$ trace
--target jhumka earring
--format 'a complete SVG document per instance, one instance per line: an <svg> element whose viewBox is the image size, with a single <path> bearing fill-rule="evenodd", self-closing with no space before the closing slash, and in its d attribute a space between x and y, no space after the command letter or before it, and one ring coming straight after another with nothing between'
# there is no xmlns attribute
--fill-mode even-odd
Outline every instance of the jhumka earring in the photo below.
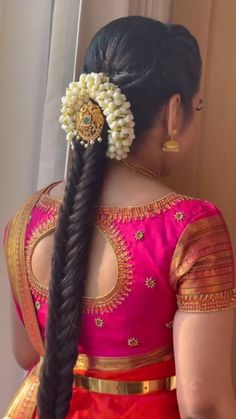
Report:
<svg viewBox="0 0 236 419"><path fill-rule="evenodd" d="M177 133L177 129L173 129L172 133L171 138L165 141L163 145L162 151L169 152L178 152L180 151L180 147L179 144L175 138L174 138Z"/></svg>

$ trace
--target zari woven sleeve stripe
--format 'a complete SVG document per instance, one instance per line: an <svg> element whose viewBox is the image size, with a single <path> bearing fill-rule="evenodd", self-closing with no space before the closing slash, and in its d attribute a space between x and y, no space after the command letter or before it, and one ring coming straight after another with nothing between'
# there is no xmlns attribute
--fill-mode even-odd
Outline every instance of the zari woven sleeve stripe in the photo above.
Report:
<svg viewBox="0 0 236 419"><path fill-rule="evenodd" d="M222 216L219 214L204 217L190 224L186 227L179 240L172 259L170 271L170 281L176 293L178 307L180 311L193 312L201 312L216 311L230 308L236 306L236 297L234 287L234 264L231 243L227 228Z"/></svg>

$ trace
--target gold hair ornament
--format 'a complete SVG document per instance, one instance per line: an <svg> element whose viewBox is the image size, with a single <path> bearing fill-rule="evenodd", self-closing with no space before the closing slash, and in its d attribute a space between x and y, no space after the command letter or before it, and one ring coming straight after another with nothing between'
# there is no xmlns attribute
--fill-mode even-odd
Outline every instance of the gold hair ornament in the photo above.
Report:
<svg viewBox="0 0 236 419"><path fill-rule="evenodd" d="M82 106L77 116L76 123L76 130L81 139L82 139L81 143L87 148L90 144L94 144L96 139L99 143L103 140L100 136L105 122L104 117L99 106L91 102L89 102Z"/></svg>
<svg viewBox="0 0 236 419"><path fill-rule="evenodd" d="M81 142L86 148L97 141L102 142L101 134L106 120L108 127L108 142L107 157L119 160L126 159L135 136L134 131L134 118L130 108L130 104L118 86L109 82L109 78L104 73L92 73L90 74L81 74L78 82L72 82L66 90L66 96L62 98L62 106L60 120L62 127L67 133L66 139L70 144L75 139Z"/></svg>

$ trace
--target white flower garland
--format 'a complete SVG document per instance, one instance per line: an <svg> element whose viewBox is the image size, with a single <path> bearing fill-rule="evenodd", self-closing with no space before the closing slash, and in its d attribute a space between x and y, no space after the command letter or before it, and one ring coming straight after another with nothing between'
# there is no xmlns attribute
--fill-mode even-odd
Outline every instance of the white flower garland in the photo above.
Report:
<svg viewBox="0 0 236 419"><path fill-rule="evenodd" d="M135 124L133 115L130 109L130 104L127 100L125 95L121 91L115 84L109 82L109 78L103 73L92 73L90 74L81 74L78 82L72 82L66 90L66 96L62 98L62 106L60 120L62 127L67 133L66 139L70 142L75 138L84 143L78 134L76 127L76 123L81 107L92 100L98 104L101 109L109 127L108 132L108 144L107 157L119 160L126 159L135 136L134 129ZM101 141L100 136L97 140Z"/></svg>

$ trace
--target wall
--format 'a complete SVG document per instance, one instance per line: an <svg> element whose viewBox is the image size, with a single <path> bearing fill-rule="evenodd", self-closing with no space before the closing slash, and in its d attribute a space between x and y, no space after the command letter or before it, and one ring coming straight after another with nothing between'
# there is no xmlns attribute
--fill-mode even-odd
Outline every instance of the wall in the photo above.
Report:
<svg viewBox="0 0 236 419"><path fill-rule="evenodd" d="M236 58L235 49L236 27L235 23L236 9L236 1L228 0L227 3L220 0L199 0L195 2L187 0L174 0L172 21L187 26L198 39L204 64L201 90L204 102L204 110L199 118L198 133L198 141L188 157L168 180L171 185L182 192L210 200L216 203L222 211L229 228L236 256L236 196L235 192L236 176L236 151L235 124L236 98ZM236 390L236 320L235 322L235 334L233 352L233 374Z"/></svg>

